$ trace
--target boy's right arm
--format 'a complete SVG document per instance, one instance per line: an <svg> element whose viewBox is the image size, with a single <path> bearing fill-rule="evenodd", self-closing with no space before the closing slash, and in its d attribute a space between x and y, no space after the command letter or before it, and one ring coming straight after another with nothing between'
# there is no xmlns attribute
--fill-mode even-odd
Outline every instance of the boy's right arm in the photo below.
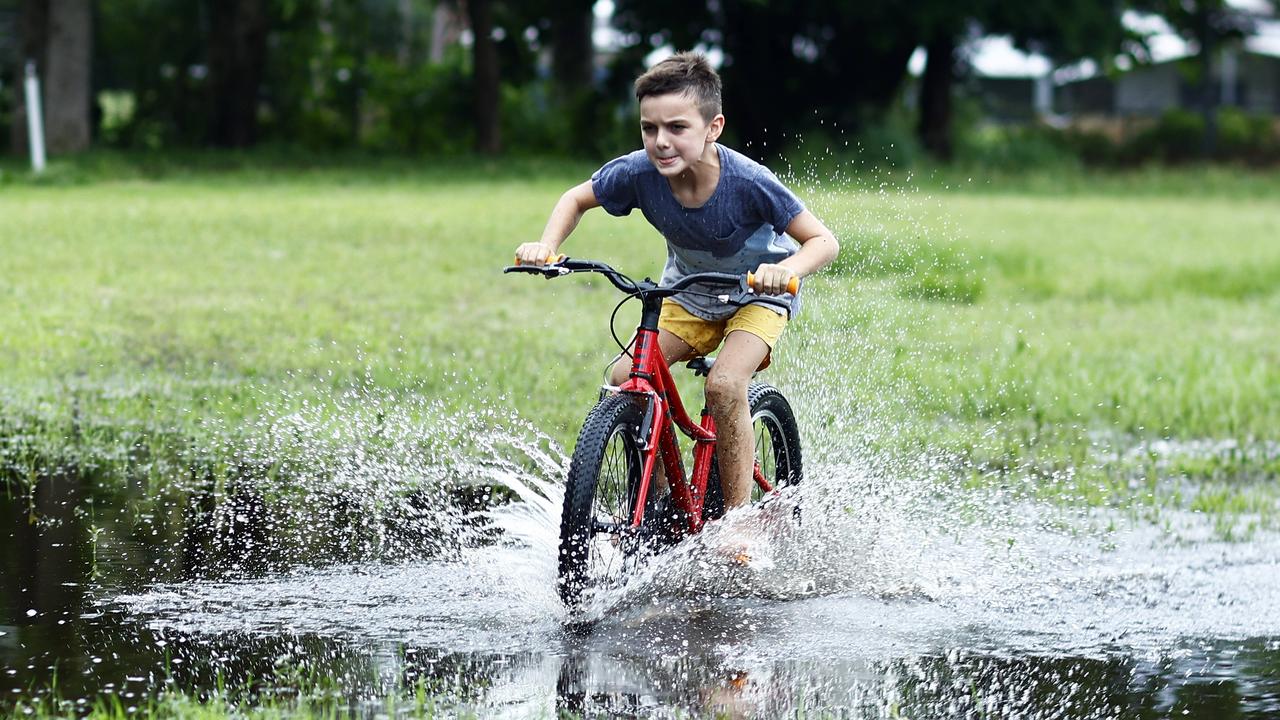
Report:
<svg viewBox="0 0 1280 720"><path fill-rule="evenodd" d="M586 181L566 191L557 202L543 231L541 241L521 244L516 251L516 263L540 266L550 257L556 255L560 246L576 227L586 211L599 206L590 181Z"/></svg>

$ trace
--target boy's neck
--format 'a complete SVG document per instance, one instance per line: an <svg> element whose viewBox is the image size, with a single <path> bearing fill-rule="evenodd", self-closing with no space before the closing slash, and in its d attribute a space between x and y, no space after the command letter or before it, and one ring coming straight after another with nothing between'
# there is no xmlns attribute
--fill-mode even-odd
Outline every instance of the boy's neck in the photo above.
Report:
<svg viewBox="0 0 1280 720"><path fill-rule="evenodd" d="M720 163L719 152L714 142L707 144L697 164L676 176L668 178L669 185L677 200L685 207L701 207L714 193L720 177Z"/></svg>

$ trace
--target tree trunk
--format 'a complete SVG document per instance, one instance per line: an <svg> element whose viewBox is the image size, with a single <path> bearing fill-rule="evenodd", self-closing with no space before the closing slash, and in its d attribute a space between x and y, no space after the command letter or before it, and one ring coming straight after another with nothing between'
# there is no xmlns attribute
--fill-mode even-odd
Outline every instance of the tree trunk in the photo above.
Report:
<svg viewBox="0 0 1280 720"><path fill-rule="evenodd" d="M594 139L598 136L596 124L597 110L592 84L594 72L594 53L592 30L594 18L591 0L558 3L551 21L552 76L557 109L568 121L573 137ZM589 143L580 148L585 151L590 147Z"/></svg>
<svg viewBox="0 0 1280 720"><path fill-rule="evenodd" d="M592 40L593 4L590 0L578 0L574 2L557 3L554 15L551 20L552 68L558 91L566 97L573 97L592 82L594 53Z"/></svg>
<svg viewBox="0 0 1280 720"><path fill-rule="evenodd" d="M473 81L476 130L476 149L483 154L497 154L501 150L500 127L500 81L496 43L492 38L493 28L492 6L490 0L471 0L466 4L473 35Z"/></svg>
<svg viewBox="0 0 1280 720"><path fill-rule="evenodd" d="M952 158L953 150L951 129L952 117L952 88L954 72L956 44L953 36L940 34L926 45L927 61L919 90L919 115L918 136L924 148L938 160L948 161Z"/></svg>
<svg viewBox="0 0 1280 720"><path fill-rule="evenodd" d="M91 92L92 16L90 0L51 0L48 5L47 61L43 81L43 88L46 142L50 153L73 153L88 149L91 139L90 106Z"/></svg>
<svg viewBox="0 0 1280 720"><path fill-rule="evenodd" d="M1217 139L1217 111L1219 94L1214 92L1213 61L1214 55L1218 48L1212 31L1207 22L1203 24L1203 32L1199 33L1200 89L1199 104L1204 123L1204 133L1201 145L1201 154L1206 161L1212 159L1216 153Z"/></svg>
<svg viewBox="0 0 1280 720"><path fill-rule="evenodd" d="M29 152L25 95L22 84L24 76L23 68L28 60L35 62L40 81L46 147L50 154L72 153L86 150L91 143L92 37L92 13L90 0L27 0L22 5L20 19L20 51L15 97L16 105L12 120L10 140L14 152L22 154Z"/></svg>
<svg viewBox="0 0 1280 720"><path fill-rule="evenodd" d="M23 68L28 61L34 61L43 80L45 68L48 15L48 3L41 0L26 0L21 4L17 30L19 38L17 63L18 71L15 76L16 85L14 91L15 105L11 120L10 137L10 147L15 154L26 155L29 151L27 118L24 88L22 84L25 76Z"/></svg>
<svg viewBox="0 0 1280 720"><path fill-rule="evenodd" d="M257 140L257 120L258 96L266 50L267 23L263 0L210 0L209 7L211 25L209 39L209 74L213 113L209 139L212 144L223 147L248 147Z"/></svg>

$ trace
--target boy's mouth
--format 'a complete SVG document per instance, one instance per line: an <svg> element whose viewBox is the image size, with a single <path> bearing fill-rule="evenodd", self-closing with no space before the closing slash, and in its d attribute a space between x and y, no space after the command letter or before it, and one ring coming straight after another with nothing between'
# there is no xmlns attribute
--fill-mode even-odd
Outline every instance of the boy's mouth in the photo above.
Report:
<svg viewBox="0 0 1280 720"><path fill-rule="evenodd" d="M668 167L674 164L680 158L677 156L673 156L665 158L661 157L655 158L658 164L664 167Z"/></svg>

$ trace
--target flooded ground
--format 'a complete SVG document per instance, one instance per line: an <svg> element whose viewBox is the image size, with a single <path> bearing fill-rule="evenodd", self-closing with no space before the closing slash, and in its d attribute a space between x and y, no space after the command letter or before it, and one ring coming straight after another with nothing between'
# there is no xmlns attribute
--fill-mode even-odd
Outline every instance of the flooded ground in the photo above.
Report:
<svg viewBox="0 0 1280 720"><path fill-rule="evenodd" d="M44 479L32 497L4 497L4 600L0 608L0 688L4 706L52 692L82 708L108 693L128 708L166 691L194 693L230 686L286 695L297 687L341 694L363 713L394 712L387 700L426 691L444 716L465 710L483 716L554 717L560 712L623 716L1054 717L1272 717L1280 712L1280 536L1258 532L1246 541L1223 542L1197 513L1164 512L1157 524L1120 510L1072 512L997 493L954 489L929 471L912 481L816 450L805 482L791 499L805 509L800 524L772 524L755 539L753 565L744 569L708 561L704 535L650 564L632 582L596 597L585 623L570 627L552 586L563 455L543 438L508 441L519 457L476 454L466 473L474 487L506 487L499 504L472 503L463 492L424 501L421 493L373 491L389 471L366 454L334 475L301 494L322 512L306 512L253 492L226 493L200 516L201 498L189 488L141 513L120 498L108 505L90 481L69 477ZM286 549L327 536L344 551L303 558ZM337 537L348 516L364 517L351 541Z"/></svg>

